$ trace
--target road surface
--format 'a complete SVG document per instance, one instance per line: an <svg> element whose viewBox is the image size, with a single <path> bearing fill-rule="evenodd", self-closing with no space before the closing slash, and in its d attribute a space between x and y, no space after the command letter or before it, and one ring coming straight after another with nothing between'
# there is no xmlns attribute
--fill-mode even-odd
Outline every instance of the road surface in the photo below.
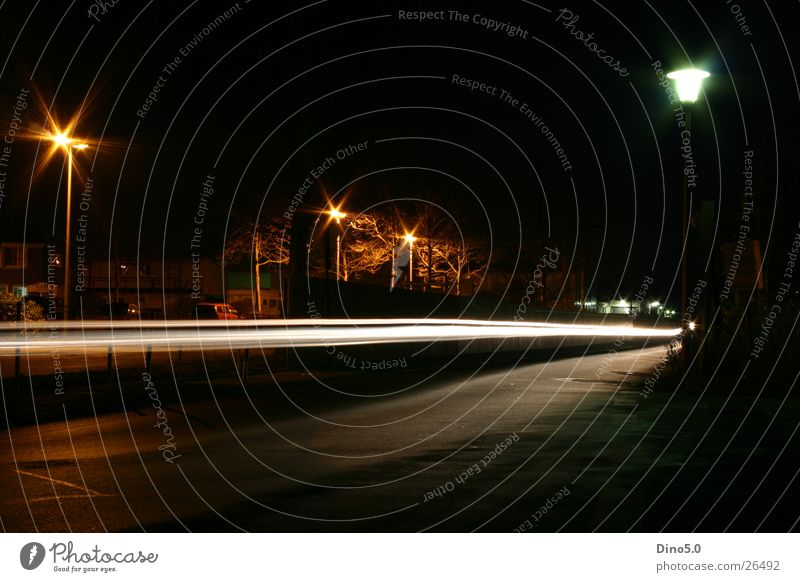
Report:
<svg viewBox="0 0 800 582"><path fill-rule="evenodd" d="M480 370L386 371L340 374L276 384L266 377L252 379L246 390L233 381L215 381L211 387L194 383L172 391L169 378L146 376L120 393L131 402L128 412L73 419L65 406L66 421L19 427L0 434L0 520L5 531L657 531L786 530L797 526L796 438L797 403L772 397L756 401L728 399L729 394L683 394L660 383L644 398L641 384L665 355L664 346Z"/></svg>

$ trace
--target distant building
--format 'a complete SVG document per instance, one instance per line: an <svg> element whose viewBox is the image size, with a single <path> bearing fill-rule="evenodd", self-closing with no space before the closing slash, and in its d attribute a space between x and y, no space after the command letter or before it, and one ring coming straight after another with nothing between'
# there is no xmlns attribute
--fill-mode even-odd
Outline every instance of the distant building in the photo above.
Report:
<svg viewBox="0 0 800 582"><path fill-rule="evenodd" d="M93 260L88 262L88 272L82 279L75 281L75 291L82 295L85 308L91 316L92 311L109 303L132 303L136 305L143 318L161 317L174 318L185 318L190 316L193 305L200 302L223 300L223 287L222 270L219 264L211 258L198 256L191 258L168 258L161 260L142 259L138 261L121 260Z"/></svg>
<svg viewBox="0 0 800 582"><path fill-rule="evenodd" d="M225 300L236 308L240 314L250 317L258 311L255 278L252 273L234 271L227 273L227 283L225 291ZM261 271L261 316L267 318L283 318L284 310L281 297L281 284L280 279L281 275L286 276L286 271Z"/></svg>
<svg viewBox="0 0 800 582"><path fill-rule="evenodd" d="M133 303L144 318L157 317L182 318L191 316L193 304L208 301L224 301L224 291L222 269L216 261L208 257L196 255L189 258L169 258L162 260L80 260L73 263L71 280L73 308L77 309L82 304L84 317L91 318L102 314L102 307L110 303ZM0 292L8 292L23 296L57 297L63 301L64 268L61 251L54 246L41 243L1 242L0 247ZM268 308L275 305L274 296L266 296Z"/></svg>
<svg viewBox="0 0 800 582"><path fill-rule="evenodd" d="M615 314L630 315L638 310L638 304L634 304L624 299L618 298L610 300L596 302L595 308L598 313L605 314Z"/></svg>
<svg viewBox="0 0 800 582"><path fill-rule="evenodd" d="M33 295L38 296L45 296L48 292L48 282L51 286L49 290L57 296L61 295L60 286L63 282L63 272L60 253L53 247L48 247L43 243L1 242L0 247L0 292L9 292L21 296ZM48 271L48 255L50 259L50 268Z"/></svg>
<svg viewBox="0 0 800 582"><path fill-rule="evenodd" d="M614 299L604 300L597 300L591 299L584 302L583 307L586 311L591 311L602 314L615 315L626 315L638 317L649 317L653 318L658 317L664 319L673 319L676 315L675 310L657 300L641 302L633 301L618 297ZM575 304L580 307L580 302Z"/></svg>

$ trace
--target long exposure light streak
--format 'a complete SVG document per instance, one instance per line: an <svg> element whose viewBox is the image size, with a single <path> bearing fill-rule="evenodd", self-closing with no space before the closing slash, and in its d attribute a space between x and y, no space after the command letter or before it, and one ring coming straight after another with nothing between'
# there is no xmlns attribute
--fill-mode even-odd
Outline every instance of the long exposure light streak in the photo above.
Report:
<svg viewBox="0 0 800 582"><path fill-rule="evenodd" d="M55 346L64 351L109 347L117 351L162 350L180 349L185 350L340 346L349 345L424 342L565 336L602 337L673 337L680 333L682 329L646 328L633 326L434 319L350 319L346 320L324 319L298 319L294 320L175 321L72 322L54 327L48 323L30 323L26 325L8 325L0 328L0 356L18 351L33 352L50 350Z"/></svg>

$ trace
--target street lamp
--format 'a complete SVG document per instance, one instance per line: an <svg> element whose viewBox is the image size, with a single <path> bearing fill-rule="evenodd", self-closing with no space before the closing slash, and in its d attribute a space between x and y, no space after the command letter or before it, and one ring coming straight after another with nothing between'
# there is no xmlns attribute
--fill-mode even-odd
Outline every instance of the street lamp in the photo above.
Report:
<svg viewBox="0 0 800 582"><path fill-rule="evenodd" d="M408 243L409 247L409 288L413 291L413 242L417 239L412 233L406 233L403 238Z"/></svg>
<svg viewBox="0 0 800 582"><path fill-rule="evenodd" d="M347 217L347 214L342 212L338 208L334 208L327 211L327 213L331 218L336 220L337 224L340 224L341 219Z"/></svg>
<svg viewBox="0 0 800 582"><path fill-rule="evenodd" d="M69 318L70 276L70 263L71 255L70 251L71 235L71 206L72 182L73 150L84 150L88 148L88 144L75 139L63 132L58 130L54 133L46 137L57 146L55 147L62 149L65 153L67 157L67 182L66 205L66 230L65 253L64 296L64 316L65 320Z"/></svg>
<svg viewBox="0 0 800 582"><path fill-rule="evenodd" d="M338 282L340 279L341 235L341 230L337 230L336 249L336 276ZM347 216L347 214L339 210L339 208L332 208L326 211L326 212L330 218L336 221L337 225L341 225L341 220Z"/></svg>
<svg viewBox="0 0 800 582"><path fill-rule="evenodd" d="M693 103L698 99L700 91L702 87L702 81L711 74L703 70L693 69L684 69L668 73L667 77L675 81L677 91L679 100L684 103Z"/></svg>
<svg viewBox="0 0 800 582"><path fill-rule="evenodd" d="M689 68L668 73L667 77L674 80L679 99L684 105L684 109L686 116L686 123L685 128L690 140L692 131L691 116L692 111L691 105L698 99L704 78L710 77L710 73L699 69ZM689 177L686 172L682 171L683 187L682 230L683 237L682 242L684 246L681 255L681 318L685 317L687 306L687 286L688 282L687 271L688 239L688 187Z"/></svg>

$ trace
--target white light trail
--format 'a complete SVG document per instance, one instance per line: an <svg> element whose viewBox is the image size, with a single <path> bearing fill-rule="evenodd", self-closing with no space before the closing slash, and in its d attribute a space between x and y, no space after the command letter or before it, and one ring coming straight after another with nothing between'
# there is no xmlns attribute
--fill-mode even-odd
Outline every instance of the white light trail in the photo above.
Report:
<svg viewBox="0 0 800 582"><path fill-rule="evenodd" d="M115 351L228 349L344 346L348 345L446 341L564 336L603 337L673 337L680 333L682 329L644 328L631 326L436 319L296 319L292 320L169 321L71 322L59 325L55 334L50 322L0 327L0 355L7 356L19 349L26 352L65 351L112 347Z"/></svg>

